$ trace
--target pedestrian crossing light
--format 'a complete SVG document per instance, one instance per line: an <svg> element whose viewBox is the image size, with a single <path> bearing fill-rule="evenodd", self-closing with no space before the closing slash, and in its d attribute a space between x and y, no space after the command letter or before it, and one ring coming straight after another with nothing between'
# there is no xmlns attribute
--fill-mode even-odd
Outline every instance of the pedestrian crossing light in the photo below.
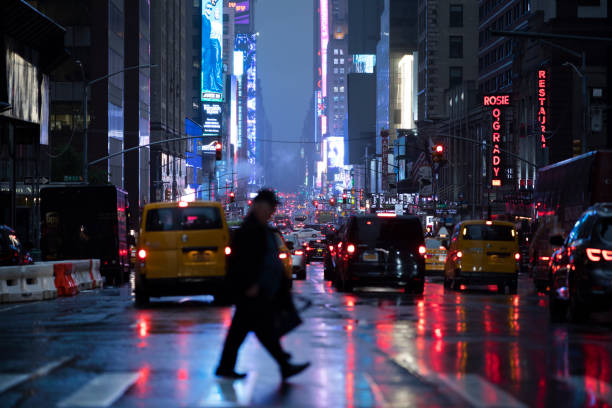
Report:
<svg viewBox="0 0 612 408"><path fill-rule="evenodd" d="M222 160L222 147L221 143L217 142L215 145L216 162Z"/></svg>

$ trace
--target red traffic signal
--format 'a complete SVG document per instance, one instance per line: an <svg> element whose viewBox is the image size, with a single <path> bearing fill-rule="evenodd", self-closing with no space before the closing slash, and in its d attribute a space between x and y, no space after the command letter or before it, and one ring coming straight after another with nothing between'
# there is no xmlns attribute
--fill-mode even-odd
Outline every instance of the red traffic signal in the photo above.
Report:
<svg viewBox="0 0 612 408"><path fill-rule="evenodd" d="M335 205L335 198L331 197L333 198L330 198L329 202L331 206Z"/></svg>
<svg viewBox="0 0 612 408"><path fill-rule="evenodd" d="M345 193L344 192L342 196L343 204L347 204L348 200L347 202L347 194Z"/></svg>
<svg viewBox="0 0 612 408"><path fill-rule="evenodd" d="M313 200L313 205L316 207L318 207L319 204L317 200Z"/></svg>
<svg viewBox="0 0 612 408"><path fill-rule="evenodd" d="M230 202L235 202L235 194L232 190L229 194Z"/></svg>
<svg viewBox="0 0 612 408"><path fill-rule="evenodd" d="M218 161L222 160L222 147L221 143L217 142L216 143L215 145L216 161Z"/></svg>
<svg viewBox="0 0 612 408"><path fill-rule="evenodd" d="M444 159L444 146L441 144L436 144L432 149L432 158L434 162L442 162Z"/></svg>

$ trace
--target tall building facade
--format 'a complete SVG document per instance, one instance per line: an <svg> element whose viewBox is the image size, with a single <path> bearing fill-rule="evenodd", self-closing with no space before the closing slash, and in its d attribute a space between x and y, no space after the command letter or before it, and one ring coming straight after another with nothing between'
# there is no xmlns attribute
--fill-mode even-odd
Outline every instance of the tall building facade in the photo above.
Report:
<svg viewBox="0 0 612 408"><path fill-rule="evenodd" d="M50 110L50 78L61 63L69 59L64 50L65 28L49 16L19 0L7 0L0 3L3 24L0 28L0 110L0 224L10 225L17 233L24 244L30 243L33 247L39 247L39 191L41 180L50 178L49 156L57 152L51 149L49 130Z"/></svg>
<svg viewBox="0 0 612 408"><path fill-rule="evenodd" d="M186 61L186 7L192 4L181 1L151 0L151 62L159 67L151 71L151 142L161 142L167 140L169 142L157 144L151 147L151 201L176 200L182 196L185 185L185 154L187 142L183 140L174 140L185 136L185 100L184 96L186 79L185 65Z"/></svg>
<svg viewBox="0 0 612 408"><path fill-rule="evenodd" d="M125 72L124 124L125 132L124 149L130 149L140 146L140 148L125 154L124 167L124 185L129 194L131 219L133 223L130 228L138 231L139 210L150 201L150 149L148 145L150 141L150 80L151 68L146 66L151 65L150 52L150 6L148 0L135 0L126 3L125 16L125 60L123 65L127 68L140 66L140 69L130 69Z"/></svg>

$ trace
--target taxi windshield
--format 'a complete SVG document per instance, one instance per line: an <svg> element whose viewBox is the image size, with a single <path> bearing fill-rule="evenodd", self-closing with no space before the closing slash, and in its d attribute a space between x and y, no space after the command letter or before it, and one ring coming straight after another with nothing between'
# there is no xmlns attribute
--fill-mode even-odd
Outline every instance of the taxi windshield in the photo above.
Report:
<svg viewBox="0 0 612 408"><path fill-rule="evenodd" d="M221 215L219 209L215 207L188 207L184 208L165 208L148 210L146 224L146 231L165 231L188 230L199 230L218 229L222 228L222 224Z"/></svg>
<svg viewBox="0 0 612 408"><path fill-rule="evenodd" d="M476 224L474 225L466 225L463 229L462 234L464 240L474 240L497 241L515 241L515 235L513 227L504 225L482 225Z"/></svg>

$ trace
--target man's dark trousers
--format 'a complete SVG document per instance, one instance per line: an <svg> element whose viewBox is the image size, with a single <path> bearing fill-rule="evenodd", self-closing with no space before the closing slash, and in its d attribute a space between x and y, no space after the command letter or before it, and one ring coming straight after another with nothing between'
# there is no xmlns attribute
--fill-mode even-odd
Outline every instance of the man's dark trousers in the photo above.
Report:
<svg viewBox="0 0 612 408"><path fill-rule="evenodd" d="M281 367L286 364L285 355L276 332L274 325L274 318L273 303L265 300L257 296L256 298L243 300L238 303L225 342L219 368L225 370L234 370L239 349L249 332L253 331L261 343Z"/></svg>

